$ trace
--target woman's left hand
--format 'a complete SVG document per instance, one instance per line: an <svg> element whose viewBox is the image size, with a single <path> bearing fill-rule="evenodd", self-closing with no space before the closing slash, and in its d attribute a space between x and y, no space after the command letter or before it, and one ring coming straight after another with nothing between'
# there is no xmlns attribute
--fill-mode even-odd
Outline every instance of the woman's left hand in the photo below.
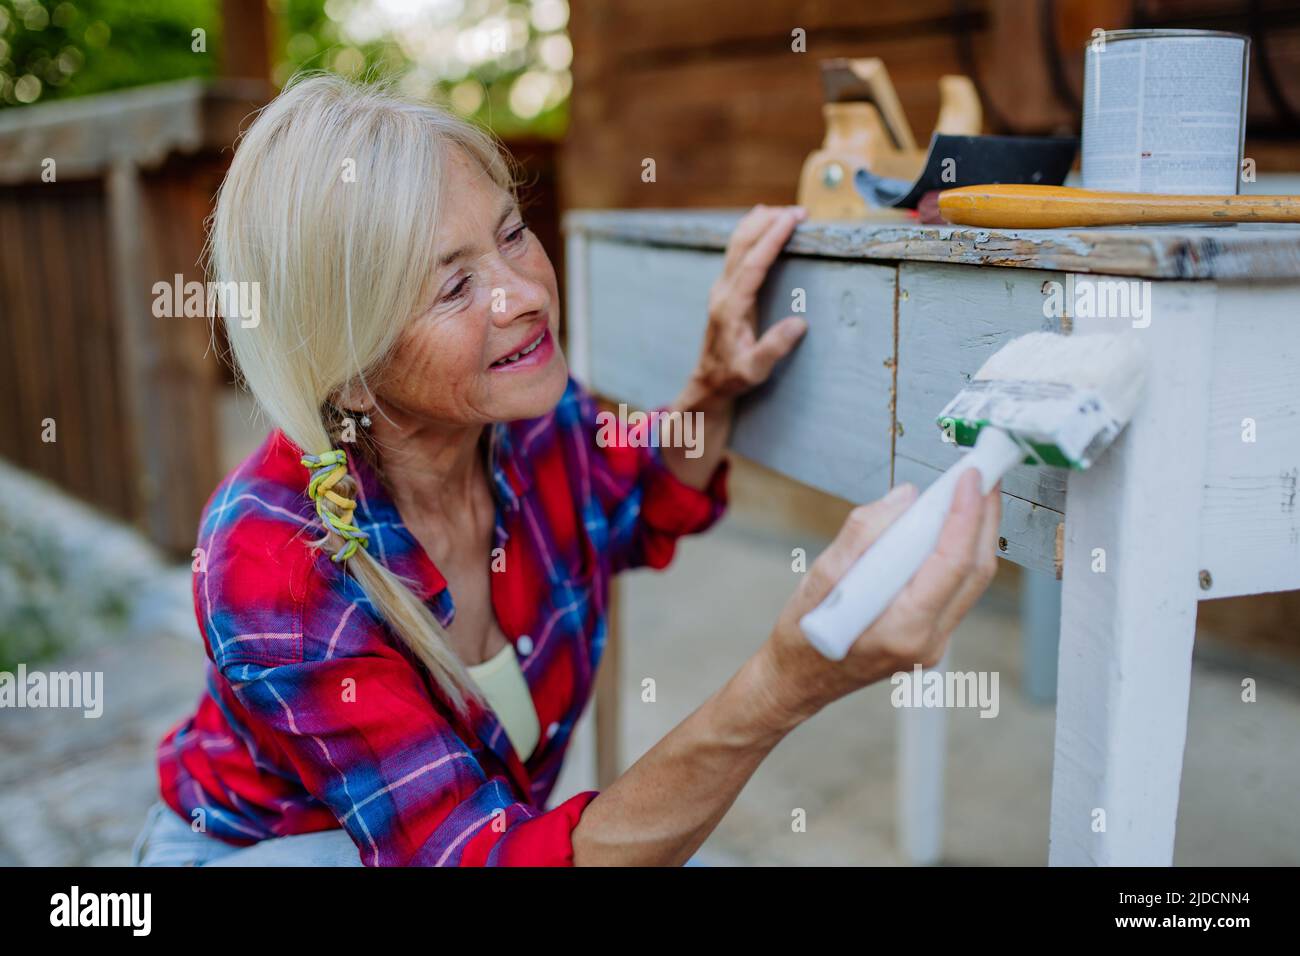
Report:
<svg viewBox="0 0 1300 956"><path fill-rule="evenodd" d="M765 382L776 364L792 350L807 329L805 320L790 315L769 328L762 336L757 336L757 297L770 268L800 221L807 217L802 207L771 207L758 205L740 220L728 243L722 275L713 283L708 302L708 324L700 357L686 391L688 407L728 407L733 398Z"/></svg>
<svg viewBox="0 0 1300 956"><path fill-rule="evenodd" d="M688 452L671 440L663 450L664 462L679 479L696 488L705 488L724 454L732 423L734 398L766 381L777 362L791 351L807 329L806 321L793 315L782 319L761 336L757 336L757 296L770 268L799 222L807 217L801 207L770 207L756 206L740 220L728 243L722 275L716 280L709 294L707 327L699 361L684 390L673 405L673 410L699 416L698 443Z"/></svg>

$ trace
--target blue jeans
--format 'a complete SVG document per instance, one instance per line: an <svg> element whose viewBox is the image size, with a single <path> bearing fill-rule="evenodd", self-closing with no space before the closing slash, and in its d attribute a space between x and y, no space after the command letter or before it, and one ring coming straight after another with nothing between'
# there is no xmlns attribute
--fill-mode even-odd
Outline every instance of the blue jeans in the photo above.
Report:
<svg viewBox="0 0 1300 956"><path fill-rule="evenodd" d="M150 808L144 825L132 850L132 865L151 867L180 866L233 866L266 867L291 866L324 867L362 865L358 850L346 832L341 829L267 839L246 847L232 845L208 834L194 831L186 820L161 801Z"/></svg>

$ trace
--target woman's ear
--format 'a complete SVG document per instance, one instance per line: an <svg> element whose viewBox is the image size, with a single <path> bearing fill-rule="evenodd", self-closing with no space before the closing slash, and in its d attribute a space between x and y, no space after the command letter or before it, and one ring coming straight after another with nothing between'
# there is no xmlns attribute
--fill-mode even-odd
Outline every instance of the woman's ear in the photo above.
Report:
<svg viewBox="0 0 1300 956"><path fill-rule="evenodd" d="M348 414L356 416L373 413L376 403L375 395L360 379L354 378L339 388L331 399L331 403Z"/></svg>

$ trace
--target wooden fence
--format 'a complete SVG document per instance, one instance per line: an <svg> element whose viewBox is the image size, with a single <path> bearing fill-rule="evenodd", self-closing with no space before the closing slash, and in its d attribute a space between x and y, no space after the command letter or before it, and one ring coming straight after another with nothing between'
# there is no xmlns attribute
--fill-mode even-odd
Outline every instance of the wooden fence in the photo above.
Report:
<svg viewBox="0 0 1300 956"><path fill-rule="evenodd" d="M226 376L212 348L207 318L155 318L152 307L154 283L181 275L188 281L202 278L198 265L204 221L242 118L269 94L257 83L185 81L0 113L0 317L9 345L0 352L0 399L9 419L0 432L0 455L57 483L112 514L139 523L154 542L179 555L193 548L198 513L218 478L215 400Z"/></svg>

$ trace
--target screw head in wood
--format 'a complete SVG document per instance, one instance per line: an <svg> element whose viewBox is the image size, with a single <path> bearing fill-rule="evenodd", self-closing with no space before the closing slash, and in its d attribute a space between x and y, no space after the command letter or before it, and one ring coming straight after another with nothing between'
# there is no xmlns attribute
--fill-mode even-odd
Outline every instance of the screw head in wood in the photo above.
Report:
<svg viewBox="0 0 1300 956"><path fill-rule="evenodd" d="M823 169L822 176L822 181L824 186L831 189L837 188L843 180L844 176L844 168L839 162L831 162Z"/></svg>

